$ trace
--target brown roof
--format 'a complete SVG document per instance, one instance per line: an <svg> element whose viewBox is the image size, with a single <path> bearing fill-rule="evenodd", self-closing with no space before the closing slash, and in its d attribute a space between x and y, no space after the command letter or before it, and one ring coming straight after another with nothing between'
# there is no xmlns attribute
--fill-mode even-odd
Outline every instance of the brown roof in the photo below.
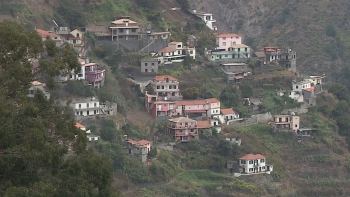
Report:
<svg viewBox="0 0 350 197"><path fill-rule="evenodd" d="M314 87L312 87L308 88L302 89L309 92L313 92L314 91Z"/></svg>
<svg viewBox="0 0 350 197"><path fill-rule="evenodd" d="M265 159L265 156L264 156L260 154L248 154L238 159L243 160L250 160L261 159Z"/></svg>
<svg viewBox="0 0 350 197"><path fill-rule="evenodd" d="M216 35L216 38L223 38L226 37L224 38L229 37L240 37L240 35L236 34L220 34Z"/></svg>
<svg viewBox="0 0 350 197"><path fill-rule="evenodd" d="M182 100L180 101L176 101L176 105L178 106L187 105L203 105L207 104L207 101L205 100Z"/></svg>
<svg viewBox="0 0 350 197"><path fill-rule="evenodd" d="M177 78L173 77L169 75L159 75L161 76L156 76L155 75L154 80L159 81L166 81L164 80L169 79L171 81L177 81Z"/></svg>
<svg viewBox="0 0 350 197"><path fill-rule="evenodd" d="M262 51L259 51L255 52L255 55L259 58L264 58L266 56L264 52Z"/></svg>
<svg viewBox="0 0 350 197"><path fill-rule="evenodd" d="M51 33L47 31L40 29L36 29L37 33L43 38L47 38L48 37L52 38L53 37L61 37L57 34Z"/></svg>
<svg viewBox="0 0 350 197"><path fill-rule="evenodd" d="M197 121L198 128L206 129L207 128L211 128L211 125L210 120L199 120L201 121Z"/></svg>
<svg viewBox="0 0 350 197"><path fill-rule="evenodd" d="M85 126L77 122L76 122L75 126L78 128L82 129L83 128L87 128Z"/></svg>
<svg viewBox="0 0 350 197"><path fill-rule="evenodd" d="M110 22L113 24L118 24L116 25L121 24L125 24L127 22L130 24L136 24L138 23L129 19L120 19Z"/></svg>
<svg viewBox="0 0 350 197"><path fill-rule="evenodd" d="M144 140L137 141L133 140L129 139L131 140L128 140L128 142L134 145L144 146L150 144L150 141Z"/></svg>
<svg viewBox="0 0 350 197"><path fill-rule="evenodd" d="M210 99L205 99L207 100L211 103L215 103L220 102L218 99L214 98L208 98Z"/></svg>
<svg viewBox="0 0 350 197"><path fill-rule="evenodd" d="M195 122L197 121L186 117L179 117L177 118L169 119L170 122Z"/></svg>
<svg viewBox="0 0 350 197"><path fill-rule="evenodd" d="M221 113L224 115L235 114L234 110L231 108L227 108L225 109L221 109Z"/></svg>
<svg viewBox="0 0 350 197"><path fill-rule="evenodd" d="M158 52L168 53L166 52L175 52L175 50L169 47L166 47L162 49Z"/></svg>

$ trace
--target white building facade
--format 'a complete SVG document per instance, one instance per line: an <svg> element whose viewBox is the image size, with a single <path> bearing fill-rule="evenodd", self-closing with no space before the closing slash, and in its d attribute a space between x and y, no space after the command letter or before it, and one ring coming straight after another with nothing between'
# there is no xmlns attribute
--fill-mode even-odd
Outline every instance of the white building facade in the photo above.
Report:
<svg viewBox="0 0 350 197"><path fill-rule="evenodd" d="M268 165L266 162L266 157L260 154L248 154L240 158L239 159L239 170L240 174L248 174L248 175L260 173L265 173L270 174L271 171L273 171L273 165Z"/></svg>
<svg viewBox="0 0 350 197"><path fill-rule="evenodd" d="M100 114L100 105L98 100L93 97L92 98L82 99L77 100L73 100L70 104L70 105L73 109L76 116L92 116Z"/></svg>

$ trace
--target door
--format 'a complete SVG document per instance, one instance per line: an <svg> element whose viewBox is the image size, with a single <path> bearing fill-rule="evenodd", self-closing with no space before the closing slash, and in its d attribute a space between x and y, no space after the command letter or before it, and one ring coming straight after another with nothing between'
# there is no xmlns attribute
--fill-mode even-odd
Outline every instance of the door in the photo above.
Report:
<svg viewBox="0 0 350 197"><path fill-rule="evenodd" d="M243 168L242 171L242 173L245 173L245 168Z"/></svg>

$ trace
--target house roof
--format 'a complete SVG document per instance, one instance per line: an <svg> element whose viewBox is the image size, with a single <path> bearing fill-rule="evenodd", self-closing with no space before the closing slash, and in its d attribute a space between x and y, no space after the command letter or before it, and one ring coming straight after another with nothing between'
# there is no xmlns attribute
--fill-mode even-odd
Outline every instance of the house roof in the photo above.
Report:
<svg viewBox="0 0 350 197"><path fill-rule="evenodd" d="M169 75L159 75L161 76L156 76L155 75L154 80L159 81L165 81L167 78L171 81L177 81L177 78L173 77Z"/></svg>
<svg viewBox="0 0 350 197"><path fill-rule="evenodd" d="M265 53L262 51L259 51L255 52L255 54L258 58L262 58L266 57Z"/></svg>
<svg viewBox="0 0 350 197"><path fill-rule="evenodd" d="M314 87L312 87L308 88L302 89L309 92L313 92L314 91Z"/></svg>
<svg viewBox="0 0 350 197"><path fill-rule="evenodd" d="M252 160L259 159L263 159L266 157L260 154L248 154L238 159L243 160Z"/></svg>
<svg viewBox="0 0 350 197"><path fill-rule="evenodd" d="M214 98L208 98L210 99L205 99L207 100L211 103L215 103L220 102L218 99Z"/></svg>
<svg viewBox="0 0 350 197"><path fill-rule="evenodd" d="M144 146L150 144L150 141L146 140L141 140L139 141L131 140L132 139L128 140L128 142L134 145Z"/></svg>
<svg viewBox="0 0 350 197"><path fill-rule="evenodd" d="M180 101L176 101L176 105L178 106L187 105L203 105L207 104L207 101L205 100L182 100Z"/></svg>
<svg viewBox="0 0 350 197"><path fill-rule="evenodd" d="M112 21L111 24L118 24L116 25L128 23L131 24L136 24L138 23L129 19L117 19L119 20Z"/></svg>
<svg viewBox="0 0 350 197"><path fill-rule="evenodd" d="M170 122L180 123L185 122L195 122L197 121L186 117L179 117L177 118L169 119Z"/></svg>
<svg viewBox="0 0 350 197"><path fill-rule="evenodd" d="M240 35L236 34L231 34L225 33L227 34L220 34L216 35L216 38L223 38L226 37L224 38L229 37L240 37Z"/></svg>
<svg viewBox="0 0 350 197"><path fill-rule="evenodd" d="M54 37L61 37L57 34L56 34L40 29L36 29L37 33L43 38L44 38L51 37L49 38Z"/></svg>
<svg viewBox="0 0 350 197"><path fill-rule="evenodd" d="M199 120L201 121L197 121L198 128L203 128L203 129L207 128L211 128L211 125L210 120Z"/></svg>
<svg viewBox="0 0 350 197"><path fill-rule="evenodd" d="M225 109L221 109L221 113L224 115L235 114L234 110L231 108L227 108Z"/></svg>
<svg viewBox="0 0 350 197"><path fill-rule="evenodd" d="M166 47L162 49L158 52L168 53L166 52L175 52L175 49L173 49L169 47Z"/></svg>
<svg viewBox="0 0 350 197"><path fill-rule="evenodd" d="M244 44L236 44L231 47L229 48L246 48L250 47Z"/></svg>
<svg viewBox="0 0 350 197"><path fill-rule="evenodd" d="M175 41L168 43L172 45L181 43L183 42L178 42Z"/></svg>
<svg viewBox="0 0 350 197"><path fill-rule="evenodd" d="M76 122L75 126L80 129L85 128L87 128L85 126L77 122Z"/></svg>
<svg viewBox="0 0 350 197"><path fill-rule="evenodd" d="M38 86L43 84L42 83L38 81L33 81L30 83L34 86Z"/></svg>

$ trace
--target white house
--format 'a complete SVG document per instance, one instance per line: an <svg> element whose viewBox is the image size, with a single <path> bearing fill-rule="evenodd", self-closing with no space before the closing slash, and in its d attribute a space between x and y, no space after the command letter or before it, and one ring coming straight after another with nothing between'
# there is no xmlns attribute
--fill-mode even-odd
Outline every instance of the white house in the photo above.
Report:
<svg viewBox="0 0 350 197"><path fill-rule="evenodd" d="M217 49L224 49L226 52L231 47L242 44L242 40L241 36L237 34L230 33L228 34L220 34L216 35L216 41Z"/></svg>
<svg viewBox="0 0 350 197"><path fill-rule="evenodd" d="M44 95L44 96L46 99L50 99L50 94L47 90L46 88L46 84L44 83L42 83L38 81L33 81L31 82L31 86L28 90L28 92L27 96L29 97L33 97L35 96L35 92L39 90L40 92L41 90Z"/></svg>
<svg viewBox="0 0 350 197"><path fill-rule="evenodd" d="M98 141L100 138L100 136L92 134L87 134L87 138L89 142L94 141Z"/></svg>
<svg viewBox="0 0 350 197"><path fill-rule="evenodd" d="M310 88L311 86L311 82L307 80L303 80L305 81L301 81L299 82L293 81L292 86L292 90L295 91L302 92L302 90L306 88Z"/></svg>
<svg viewBox="0 0 350 197"><path fill-rule="evenodd" d="M227 123L232 120L237 119L239 118L239 114L236 114L232 108L227 108L225 109L221 109L221 114L223 118L222 118L224 123L225 123L229 124Z"/></svg>
<svg viewBox="0 0 350 197"><path fill-rule="evenodd" d="M265 173L270 174L271 171L273 171L273 165L268 165L266 162L266 157L260 154L248 154L240 158L239 159L239 173L242 174L246 174L248 175L260 173Z"/></svg>
<svg viewBox="0 0 350 197"><path fill-rule="evenodd" d="M215 21L217 20L213 19L213 14L204 12L199 12L196 10L192 10L192 13L203 20L205 22L206 26L210 28L212 30L217 30L217 27L213 24L217 22Z"/></svg>
<svg viewBox="0 0 350 197"><path fill-rule="evenodd" d="M289 97L297 101L298 102L302 102L304 101L304 97L301 92L296 91L292 90L289 92Z"/></svg>
<svg viewBox="0 0 350 197"><path fill-rule="evenodd" d="M185 46L184 47L182 42L172 42L168 43L168 46L158 51L157 58L155 58L163 64L170 64L174 62L182 62L185 58L188 55L194 59L196 58L196 52L195 48Z"/></svg>
<svg viewBox="0 0 350 197"><path fill-rule="evenodd" d="M220 114L220 101L218 99L214 98L208 98L210 99L206 99L206 101L209 105L209 110L207 112L208 117L218 117Z"/></svg>
<svg viewBox="0 0 350 197"><path fill-rule="evenodd" d="M325 80L326 76L325 74L321 76L309 76L308 80L307 78L306 80L310 81L313 85L321 85L325 84Z"/></svg>
<svg viewBox="0 0 350 197"><path fill-rule="evenodd" d="M90 97L92 98L79 99L75 99L70 103L70 107L72 107L76 116L93 116L99 114L100 114L100 105L98 99L95 99L95 97Z"/></svg>

